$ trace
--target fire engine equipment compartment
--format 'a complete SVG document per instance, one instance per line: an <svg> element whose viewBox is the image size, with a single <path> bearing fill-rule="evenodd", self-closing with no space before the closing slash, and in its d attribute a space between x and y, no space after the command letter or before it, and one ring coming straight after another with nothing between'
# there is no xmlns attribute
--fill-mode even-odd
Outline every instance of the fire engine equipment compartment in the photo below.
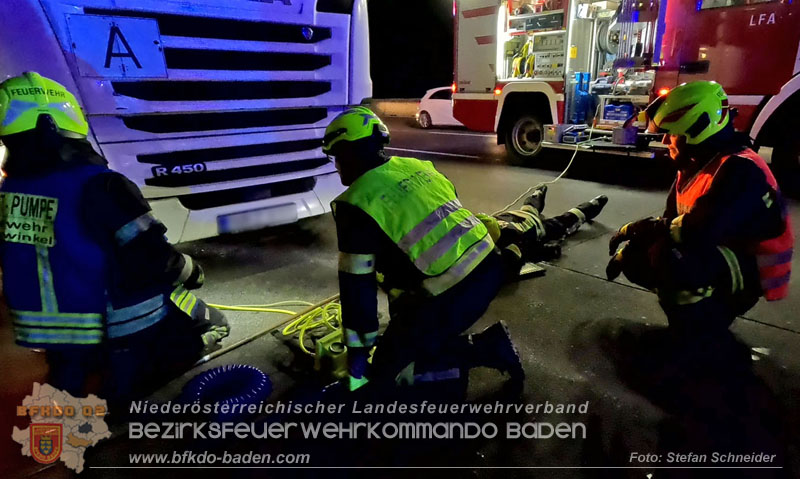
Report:
<svg viewBox="0 0 800 479"><path fill-rule="evenodd" d="M578 145L585 150L595 150L594 145L613 146L613 142L601 140L625 122L619 118L632 109L634 115L658 94L664 94L682 82L712 80L720 83L728 94L736 130L749 135L759 153L765 157L784 191L800 196L800 144L795 133L795 108L800 100L800 60L797 53L800 40L800 1L688 0L455 0L453 13L456 35L453 116L471 130L496 133L498 144L504 144L511 163L530 164L544 147L576 149L545 137L545 126L570 122L575 73L589 72L593 115L592 144ZM662 148L640 132L636 146L609 150L632 156L654 157L650 149ZM562 13L563 25L528 19L542 17L555 18Z"/></svg>
<svg viewBox="0 0 800 479"><path fill-rule="evenodd" d="M582 146L593 150L600 149L604 152L641 156L653 156L647 149L652 138L644 130L645 125L634 121L639 113L649 102L655 76L653 66L660 5L659 0L652 0L644 2L630 0L614 1L578 0L569 9L567 29L569 58L565 80L569 82L566 86L565 120L575 124L587 121L592 124L591 137L587 137ZM560 142L544 141L542 147L557 147L564 143L574 144L575 138L567 135ZM582 85L587 76L593 78L587 89Z"/></svg>
<svg viewBox="0 0 800 479"><path fill-rule="evenodd" d="M457 35L461 46L486 38L493 21L497 37L495 63L489 56L488 43L468 56L458 49L455 108L457 114L469 101L480 102L475 93L499 95L495 125L499 140L517 160L535 156L544 147L563 148L567 142L574 149L576 142L586 149L602 148L603 152L652 157L650 151L640 151L631 145L648 145L646 138L633 141L626 135L624 144L613 143L612 133L649 104L654 81L654 53L659 47L656 34L664 29L659 22L660 0L509 0L495 3L498 7L494 21L484 17L457 17ZM556 99L558 113L529 111L532 102L526 100L524 105L515 104L524 97L516 93L538 91ZM459 2L462 10L486 12L492 2L488 0L463 0ZM572 125L587 123L592 126L580 135L574 128L565 136L566 127L548 127L561 122ZM476 127L464 122L469 127L481 131L488 130L482 124ZM459 98L459 93L470 94L471 98Z"/></svg>
<svg viewBox="0 0 800 479"><path fill-rule="evenodd" d="M498 73L498 80L533 79L552 79L561 80L565 72L566 56L565 46L567 40L564 19L564 3L568 0L510 0L507 10L501 7L500 20L507 19L500 31L504 36L503 49L502 60L497 63L503 67Z"/></svg>

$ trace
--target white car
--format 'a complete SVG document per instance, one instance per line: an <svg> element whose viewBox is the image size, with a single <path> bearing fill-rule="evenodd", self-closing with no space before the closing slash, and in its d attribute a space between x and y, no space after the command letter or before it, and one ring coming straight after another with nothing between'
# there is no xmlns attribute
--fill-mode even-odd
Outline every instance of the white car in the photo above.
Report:
<svg viewBox="0 0 800 479"><path fill-rule="evenodd" d="M441 126L463 126L460 122L453 117L452 106L452 92L451 87L441 87L428 90L419 103L415 117L418 123L421 128L429 128L434 125Z"/></svg>

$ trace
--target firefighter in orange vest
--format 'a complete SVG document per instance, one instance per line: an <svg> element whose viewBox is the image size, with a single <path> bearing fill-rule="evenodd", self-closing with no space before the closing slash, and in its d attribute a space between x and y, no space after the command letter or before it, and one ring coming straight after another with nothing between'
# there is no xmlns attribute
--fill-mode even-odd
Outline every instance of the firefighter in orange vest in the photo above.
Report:
<svg viewBox="0 0 800 479"><path fill-rule="evenodd" d="M648 218L624 225L610 240L611 259L606 274L611 281L622 273L633 282L654 290L673 330L695 333L726 331L735 318L753 307L762 295L769 301L780 300L787 295L791 269L793 235L786 205L773 175L763 159L750 148L749 140L735 132L726 94L720 85L711 81L698 81L683 84L655 100L646 110L650 132L665 132L663 140L678 171L662 218Z"/></svg>

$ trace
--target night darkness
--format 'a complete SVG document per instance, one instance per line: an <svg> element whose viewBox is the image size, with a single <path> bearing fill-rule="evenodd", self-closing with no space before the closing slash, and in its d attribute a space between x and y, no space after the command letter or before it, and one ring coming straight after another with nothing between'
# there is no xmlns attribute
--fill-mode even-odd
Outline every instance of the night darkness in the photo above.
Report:
<svg viewBox="0 0 800 479"><path fill-rule="evenodd" d="M370 0L368 4L370 28L371 68L374 98L419 98L430 88L451 85L453 76L453 24L451 0Z"/></svg>

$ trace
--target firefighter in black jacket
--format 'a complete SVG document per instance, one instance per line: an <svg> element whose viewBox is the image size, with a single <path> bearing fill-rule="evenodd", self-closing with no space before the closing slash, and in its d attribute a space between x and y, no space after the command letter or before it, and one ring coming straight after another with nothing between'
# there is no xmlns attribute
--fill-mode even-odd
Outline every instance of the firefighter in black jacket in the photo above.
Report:
<svg viewBox="0 0 800 479"><path fill-rule="evenodd" d="M88 374L108 364L112 374L105 393L110 399L124 400L145 392L150 383L170 371L170 366L191 364L229 332L223 315L207 306L188 291L203 285L203 269L188 256L178 253L165 239L166 228L153 215L137 187L121 174L112 171L86 140L88 125L74 96L58 83L31 72L0 83L0 136L9 153L3 168L7 176L0 190L0 223L4 232L0 247L4 293L19 345L46 350L50 385L80 395Z"/></svg>
<svg viewBox="0 0 800 479"><path fill-rule="evenodd" d="M677 177L668 197L666 210L661 218L649 218L625 225L610 241L610 253L614 255L606 271L610 280L622 273L633 282L654 290L673 330L695 336L716 335L726 330L736 317L750 309L762 295L771 301L785 297L788 291L793 238L786 205L775 180L766 163L734 132L726 94L716 82L700 81L681 85L656 100L647 109L651 131L665 132L664 141L678 170ZM626 246L616 251L624 241Z"/></svg>

